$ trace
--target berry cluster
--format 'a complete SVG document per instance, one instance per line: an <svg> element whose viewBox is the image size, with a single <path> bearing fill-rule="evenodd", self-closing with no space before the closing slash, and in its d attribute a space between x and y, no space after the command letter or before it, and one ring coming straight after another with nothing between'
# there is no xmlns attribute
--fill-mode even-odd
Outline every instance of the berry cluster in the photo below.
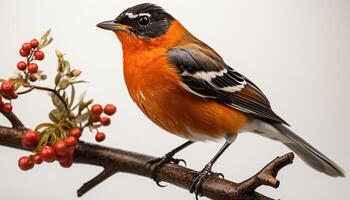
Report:
<svg viewBox="0 0 350 200"><path fill-rule="evenodd" d="M93 122L95 123L99 123L103 126L107 126L110 125L111 121L111 120L109 117L105 116L101 116L102 114L103 113L109 116L111 116L115 114L117 109L116 108L114 105L110 104L105 105L104 109L100 104L93 104L90 110L93 115ZM100 132L98 131L95 136L95 140L98 142L100 142L104 140L105 138L105 134L102 132Z"/></svg>
<svg viewBox="0 0 350 200"><path fill-rule="evenodd" d="M10 101L18 98L18 94L16 91L19 87L24 85L30 81L33 82L37 81L39 79L43 79L43 73L39 69L37 64L32 61L36 60L40 61L44 59L45 55L40 49L40 44L37 39L33 39L29 42L23 43L19 51L19 54L27 59L24 61L19 61L17 64L17 69L23 72L18 78L7 80L1 80L0 83L1 84L0 91L0 105L2 109L6 112L12 112L13 107ZM3 102L3 98L9 101L7 102Z"/></svg>
<svg viewBox="0 0 350 200"><path fill-rule="evenodd" d="M46 75L39 68L35 62L43 60L46 55L40 50L51 43L53 39L49 35L51 30L48 30L39 40L35 39L25 43L20 47L19 54L26 59L17 63L17 68L19 72L16 77L6 80L0 78L0 112L12 112L12 106L11 101L21 95L37 90L49 92L54 107L49 114L51 122L41 123L36 126L33 130L28 130L23 134L22 141L22 146L27 149L32 151L31 155L21 157L18 161L19 168L23 170L28 170L44 162L50 163L57 161L63 167L67 168L71 166L73 162L73 157L77 144L85 129L96 132L95 139L98 142L105 140L105 133L98 131L101 127L110 125L112 120L108 117L116 113L117 109L114 105L108 104L103 107L99 104L93 104L93 99L85 100L85 93L77 99L75 85L86 82L78 79L82 72L77 69L72 69L70 63L64 58L64 54L58 50L55 51L58 61L57 73L54 79L55 86L51 88L35 85L33 82L46 79Z"/></svg>
<svg viewBox="0 0 350 200"><path fill-rule="evenodd" d="M42 146L38 144L44 142L43 136L41 136L38 132L31 130L25 132L22 138L22 146L34 152L34 154L30 156L24 156L19 159L18 165L21 169L25 171L33 168L34 164L39 165L44 161L49 163L53 162L57 160L61 166L67 168L71 166L73 162L73 156L75 149L77 143L82 133L81 129L77 128L74 128L69 131L69 135L63 140L57 140L53 146L47 144Z"/></svg>
<svg viewBox="0 0 350 200"><path fill-rule="evenodd" d="M45 58L45 54L40 49L40 44L38 40L37 39L33 39L29 42L25 42L22 46L19 51L19 53L21 56L26 58L26 61L19 61L17 64L17 69L23 72L25 76L25 80L29 80L28 79L32 82L34 82L38 80L39 74L36 74L39 72L39 68L37 64L33 61L35 60L40 61L44 59Z"/></svg>

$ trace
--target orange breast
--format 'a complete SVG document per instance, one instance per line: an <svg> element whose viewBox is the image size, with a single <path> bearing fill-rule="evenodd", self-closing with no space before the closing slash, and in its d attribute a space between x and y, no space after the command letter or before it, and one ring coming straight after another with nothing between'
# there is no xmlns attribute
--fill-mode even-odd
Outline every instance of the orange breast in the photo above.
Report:
<svg viewBox="0 0 350 200"><path fill-rule="evenodd" d="M144 44L140 41L128 41L136 45L128 45L123 41L124 63L124 77L130 95L133 100L149 119L150 119L159 126L168 131L175 134L192 140L213 139L224 137L232 136L238 133L246 123L247 119L241 112L221 104L214 101L206 100L187 91L182 87L180 78L177 73L175 68L169 65L166 55L167 47L148 48L148 45ZM134 40L124 33L117 33L119 39L124 40Z"/></svg>

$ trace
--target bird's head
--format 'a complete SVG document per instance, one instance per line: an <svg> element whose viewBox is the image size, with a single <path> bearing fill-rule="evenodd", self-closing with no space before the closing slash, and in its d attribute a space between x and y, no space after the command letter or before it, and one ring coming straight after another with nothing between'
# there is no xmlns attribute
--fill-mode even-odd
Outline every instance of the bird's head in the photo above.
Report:
<svg viewBox="0 0 350 200"><path fill-rule="evenodd" d="M175 23L177 27L175 32L178 32L180 27L184 28L169 14L165 10L158 6L153 4L147 3L143 3L127 9L118 16L113 20L102 22L96 25L100 28L108 30L115 32L121 42L123 46L128 46L129 49L131 45L132 46L140 48L144 44L149 47L151 45L162 44L165 36L169 34L169 31ZM170 41L164 42L169 43Z"/></svg>

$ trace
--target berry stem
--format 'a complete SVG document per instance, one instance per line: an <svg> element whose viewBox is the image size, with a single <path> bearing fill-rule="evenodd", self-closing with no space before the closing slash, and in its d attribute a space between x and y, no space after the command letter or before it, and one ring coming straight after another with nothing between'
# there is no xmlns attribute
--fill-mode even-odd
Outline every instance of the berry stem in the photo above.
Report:
<svg viewBox="0 0 350 200"><path fill-rule="evenodd" d="M70 110L67 104L63 98L59 93L57 90L45 87L34 85L31 84L29 87L33 90L34 89L45 91L51 92L53 94L58 97L63 104L67 112L70 113ZM27 90L28 91L23 91L26 92L31 92ZM20 92L19 94L21 94Z"/></svg>
<svg viewBox="0 0 350 200"><path fill-rule="evenodd" d="M20 92L16 93L19 95L27 94L28 93L34 90L36 88L31 87L30 89Z"/></svg>

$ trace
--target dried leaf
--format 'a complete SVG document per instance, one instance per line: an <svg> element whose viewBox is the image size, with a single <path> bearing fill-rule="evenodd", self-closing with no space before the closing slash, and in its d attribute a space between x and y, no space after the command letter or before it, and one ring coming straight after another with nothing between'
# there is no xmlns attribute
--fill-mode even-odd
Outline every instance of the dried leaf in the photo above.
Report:
<svg viewBox="0 0 350 200"><path fill-rule="evenodd" d="M86 112L77 116L76 121L78 123L82 123L88 120L89 120L90 114L89 112Z"/></svg>
<svg viewBox="0 0 350 200"><path fill-rule="evenodd" d="M75 97L75 93L76 94L74 85L71 85L71 93L69 105L69 107L70 109L73 105Z"/></svg>
<svg viewBox="0 0 350 200"><path fill-rule="evenodd" d="M52 42L53 38L52 40L52 37L49 37L51 30L52 29L48 29L40 39L39 44L39 49L43 48Z"/></svg>
<svg viewBox="0 0 350 200"><path fill-rule="evenodd" d="M80 96L78 102L75 106L73 106L72 110L76 109L79 105L80 107L80 103L83 102L83 101L86 96L86 91L84 91Z"/></svg>
<svg viewBox="0 0 350 200"><path fill-rule="evenodd" d="M62 52L57 49L55 49L55 53L58 58L62 58L64 55Z"/></svg>
<svg viewBox="0 0 350 200"><path fill-rule="evenodd" d="M72 81L71 84L73 85L83 83L87 83L87 81L80 80L78 81Z"/></svg>
<svg viewBox="0 0 350 200"><path fill-rule="evenodd" d="M50 123L42 123L38 125L37 125L34 130L37 131L42 130L40 129L47 128L45 129L49 128L53 128L56 126L54 124Z"/></svg>
<svg viewBox="0 0 350 200"><path fill-rule="evenodd" d="M65 60L64 59L62 63L63 65L63 69L64 73L70 73L71 70L69 61Z"/></svg>
<svg viewBox="0 0 350 200"><path fill-rule="evenodd" d="M49 117L52 122L57 123L61 120L62 116L60 112L56 109L52 110L49 114Z"/></svg>
<svg viewBox="0 0 350 200"><path fill-rule="evenodd" d="M63 76L59 73L58 73L55 78L54 81L55 85L57 86L59 82L62 77Z"/></svg>
<svg viewBox="0 0 350 200"><path fill-rule="evenodd" d="M92 99L88 100L85 104L87 106L91 105L92 104L94 100Z"/></svg>
<svg viewBox="0 0 350 200"><path fill-rule="evenodd" d="M79 105L78 113L79 112L80 113L85 107L85 105L83 101L80 101L78 105Z"/></svg>
<svg viewBox="0 0 350 200"><path fill-rule="evenodd" d="M43 35L40 39L40 40L44 40L47 39L47 38L49 35L51 31L51 28L49 28Z"/></svg>
<svg viewBox="0 0 350 200"><path fill-rule="evenodd" d="M65 111L65 107L64 105L61 101L56 95L52 94L50 94L52 101L53 105L57 108L58 111L63 112Z"/></svg>
<svg viewBox="0 0 350 200"><path fill-rule="evenodd" d="M71 83L69 79L61 79L61 81L60 81L58 86L59 86L60 89L65 90Z"/></svg>

